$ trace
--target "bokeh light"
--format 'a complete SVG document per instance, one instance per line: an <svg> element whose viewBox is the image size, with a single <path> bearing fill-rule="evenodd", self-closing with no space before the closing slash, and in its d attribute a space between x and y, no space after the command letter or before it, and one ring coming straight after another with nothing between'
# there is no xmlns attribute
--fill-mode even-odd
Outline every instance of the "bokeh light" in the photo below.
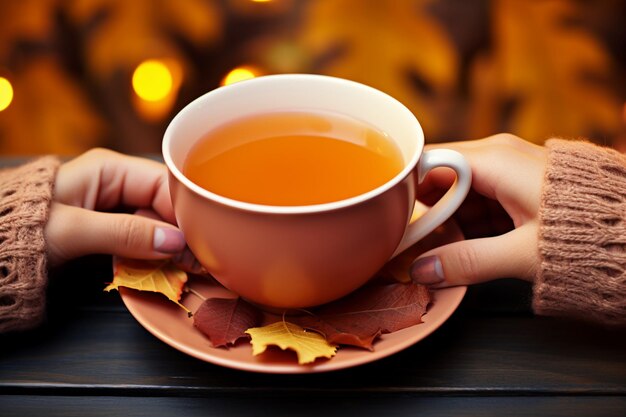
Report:
<svg viewBox="0 0 626 417"><path fill-rule="evenodd" d="M6 110L11 103L13 99L13 89L11 84L6 78L0 77L0 111Z"/></svg>
<svg viewBox="0 0 626 417"><path fill-rule="evenodd" d="M223 86L250 79L256 77L260 75L260 71L255 68L248 66L243 67L239 67L235 68L228 73L223 79L221 83Z"/></svg>
<svg viewBox="0 0 626 417"><path fill-rule="evenodd" d="M148 60L141 63L135 70L132 77L132 85L135 92L142 99L148 101L158 101L164 99L172 92L173 84L173 77L167 65L159 60Z"/></svg>

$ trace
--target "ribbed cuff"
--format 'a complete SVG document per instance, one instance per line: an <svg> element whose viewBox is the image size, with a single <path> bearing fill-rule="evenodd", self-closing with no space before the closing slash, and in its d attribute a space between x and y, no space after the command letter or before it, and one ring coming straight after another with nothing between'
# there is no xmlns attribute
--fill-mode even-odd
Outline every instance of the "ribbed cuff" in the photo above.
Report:
<svg viewBox="0 0 626 417"><path fill-rule="evenodd" d="M608 325L626 325L626 157L616 151L580 141L571 141L552 139L546 143L549 153L540 211L540 227L539 246L541 265L534 287L533 307L536 314L573 317Z"/></svg>
<svg viewBox="0 0 626 417"><path fill-rule="evenodd" d="M19 167L0 171L0 332L29 329L39 324L45 316L45 295L47 283L46 248L44 237L44 230L48 217L56 173L60 163L55 157L44 157Z"/></svg>

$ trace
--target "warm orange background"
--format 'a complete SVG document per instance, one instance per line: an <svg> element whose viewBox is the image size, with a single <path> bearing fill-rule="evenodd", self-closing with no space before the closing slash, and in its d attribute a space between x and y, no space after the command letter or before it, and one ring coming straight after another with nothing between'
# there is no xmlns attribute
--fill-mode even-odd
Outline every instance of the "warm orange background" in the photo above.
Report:
<svg viewBox="0 0 626 417"><path fill-rule="evenodd" d="M475 138L506 130L539 144L551 136L585 137L626 151L623 106L626 101L626 2L619 0L592 1L572 0L276 0L257 2L250 0L14 0L0 2L0 76L9 79L16 93L11 105L0 113L0 151L4 156L44 153L75 154L94 146L104 146L130 153L159 152L162 132L170 119L186 102L218 86L228 71L244 64L263 74L291 72L322 73L360 81L390 93L408 106L422 122L428 142ZM156 111L136 96L131 87L131 75L140 62L153 58L164 60L176 74L176 86Z"/></svg>

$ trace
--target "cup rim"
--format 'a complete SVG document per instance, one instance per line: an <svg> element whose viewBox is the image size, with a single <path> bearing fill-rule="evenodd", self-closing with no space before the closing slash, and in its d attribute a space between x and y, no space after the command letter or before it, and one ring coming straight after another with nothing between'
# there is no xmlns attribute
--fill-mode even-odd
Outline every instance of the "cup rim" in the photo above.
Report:
<svg viewBox="0 0 626 417"><path fill-rule="evenodd" d="M274 214L300 214L326 212L353 206L370 200L382 194L391 189L406 178L416 167L424 147L424 138L423 131L419 122L413 113L397 99L377 89L361 83L336 77L312 74L275 74L258 77L233 84L216 88L196 98L181 109L169 123L162 142L162 154L166 165L170 173L189 190L202 197L229 207L245 211ZM235 200L215 193L205 189L196 184L186 177L173 161L170 150L173 134L173 126L177 120L181 118L186 109L200 104L208 95L212 95L219 91L232 88L241 83L259 83L270 82L277 78L294 80L295 79L315 79L344 84L351 84L353 88L363 89L377 95L382 95L400 105L399 109L413 122L416 129L416 136L422 139L417 145L413 154L402 170L391 179L378 187L361 194L341 200L319 204L288 206L266 205Z"/></svg>

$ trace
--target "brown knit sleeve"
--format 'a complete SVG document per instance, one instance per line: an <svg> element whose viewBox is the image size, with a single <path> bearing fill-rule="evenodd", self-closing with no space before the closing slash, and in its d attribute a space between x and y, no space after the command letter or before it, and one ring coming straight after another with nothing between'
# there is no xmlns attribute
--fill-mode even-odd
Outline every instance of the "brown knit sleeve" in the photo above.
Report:
<svg viewBox="0 0 626 417"><path fill-rule="evenodd" d="M546 143L549 152L540 212L540 227L539 246L541 265L534 288L533 308L537 314L574 317L609 325L626 325L626 156L610 149L597 146L586 142L552 139Z"/></svg>
<svg viewBox="0 0 626 417"><path fill-rule="evenodd" d="M45 157L15 168L0 170L0 332L32 328L42 321L45 311L45 291L47 282L46 259L46 249L43 230L48 217L54 182L59 163L58 159L51 157Z"/></svg>

